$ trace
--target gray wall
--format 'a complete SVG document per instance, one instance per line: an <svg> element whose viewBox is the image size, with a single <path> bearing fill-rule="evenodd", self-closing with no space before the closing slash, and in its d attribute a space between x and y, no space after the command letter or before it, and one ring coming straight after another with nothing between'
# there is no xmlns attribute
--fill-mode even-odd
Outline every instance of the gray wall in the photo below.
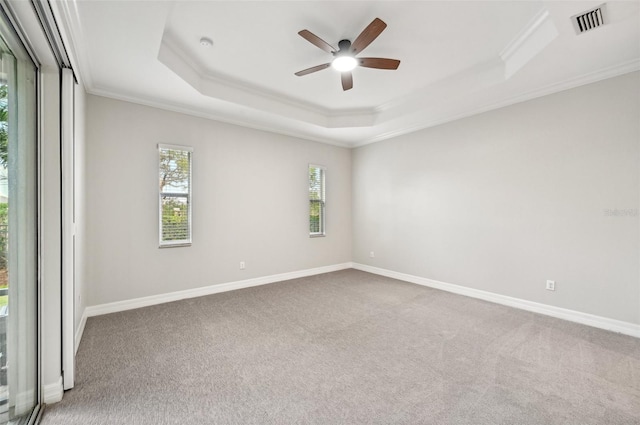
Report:
<svg viewBox="0 0 640 425"><path fill-rule="evenodd" d="M126 102L87 95L86 191L87 271L86 305L94 305L264 276L342 263L351 261L351 151L347 149L239 127ZM193 169L193 246L158 249L158 171L156 147L158 143L193 146L194 150ZM325 165L327 169L327 236L323 238L308 238L308 163ZM239 270L239 261L246 261L246 270Z"/></svg>
<svg viewBox="0 0 640 425"><path fill-rule="evenodd" d="M390 270L640 324L639 227L639 206L640 82L638 73L633 73L475 116L353 150L353 185L354 261ZM556 292L545 291L546 279L556 280ZM375 258L369 258L369 251L375 251Z"/></svg>

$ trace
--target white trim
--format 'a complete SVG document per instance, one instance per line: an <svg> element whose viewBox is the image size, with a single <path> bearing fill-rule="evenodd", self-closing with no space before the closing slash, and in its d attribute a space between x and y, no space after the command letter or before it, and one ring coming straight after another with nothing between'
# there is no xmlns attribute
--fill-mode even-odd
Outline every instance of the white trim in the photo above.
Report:
<svg viewBox="0 0 640 425"><path fill-rule="evenodd" d="M507 62L527 41L549 18L550 14L547 8L542 8L518 34L514 39L510 41L507 45L499 54L499 55L504 62Z"/></svg>
<svg viewBox="0 0 640 425"><path fill-rule="evenodd" d="M56 382L52 384L46 385L43 386L43 402L49 404L58 402L62 400L64 391L63 388L63 381L61 375Z"/></svg>
<svg viewBox="0 0 640 425"><path fill-rule="evenodd" d="M557 29L550 17L549 11L544 7L515 38L503 50L499 55L503 61L505 66L504 73L505 79L509 79L522 68L532 59L544 50L559 34Z"/></svg>
<svg viewBox="0 0 640 425"><path fill-rule="evenodd" d="M201 64L197 58L188 54L189 49L184 46L169 32L164 31L160 44L157 59L174 73L204 96L211 97L246 107L256 107L284 117L328 128L353 127L369 127L373 124L375 116L375 108L352 108L337 112L333 108L328 108L274 91L236 78L232 76L210 71Z"/></svg>
<svg viewBox="0 0 640 425"><path fill-rule="evenodd" d="M634 59L623 63L547 85L493 102L476 106L432 119L425 115L425 120L406 124L385 132L375 131L375 135L358 140L343 140L339 137L316 134L306 130L296 130L284 128L276 124L256 123L246 119L200 110L194 107L170 101L164 102L147 98L137 95L123 94L111 89L86 85L86 90L88 94L178 113L216 121L238 126L302 139L352 149L433 127L467 117L476 115L552 94L575 88L640 70L640 59ZM375 108L374 115L405 104L407 99L402 98ZM377 122L369 128L374 128L381 122ZM415 92L409 96L418 96Z"/></svg>
<svg viewBox="0 0 640 425"><path fill-rule="evenodd" d="M86 309L84 309L82 314L81 319L75 334L75 351L76 355L77 353L82 336L86 325L87 318L87 314Z"/></svg>
<svg viewBox="0 0 640 425"><path fill-rule="evenodd" d="M85 85L92 86L93 84L91 73L90 63L92 63L90 56L91 52L86 46L84 37L80 36L84 31L79 14L77 1L55 1L50 3L50 6L69 60L72 68L75 70L80 79L84 80ZM77 54L80 52L84 54Z"/></svg>
<svg viewBox="0 0 640 425"><path fill-rule="evenodd" d="M315 275L337 271L352 268L352 262L333 265L267 276L232 282L217 284L209 286L144 297L92 306L87 307L83 316L90 317L123 311L185 299L198 297L245 288L251 287Z"/></svg>
<svg viewBox="0 0 640 425"><path fill-rule="evenodd" d="M128 95L120 93L110 89L95 87L86 87L87 94L130 103L205 119L245 128L273 133L340 147L349 148L354 146L352 142L343 141L329 136L314 135L306 131L274 126L272 120L270 124L252 122L251 120L238 117L233 117L208 111L200 110L192 106L183 105L175 102L163 102L136 95Z"/></svg>
<svg viewBox="0 0 640 425"><path fill-rule="evenodd" d="M70 389L74 387L75 371L75 353L74 349L75 321L75 226L74 218L75 188L74 182L75 160L75 149L74 118L75 84L72 70L64 67L61 71L61 139L62 151L61 156L62 178L62 265L62 343L63 381L64 389Z"/></svg>
<svg viewBox="0 0 640 425"><path fill-rule="evenodd" d="M448 283L380 268L354 262L353 268L359 270L408 282L466 296L528 311L565 320L640 338L640 325L608 318L591 314L530 301Z"/></svg>
<svg viewBox="0 0 640 425"><path fill-rule="evenodd" d="M350 136L351 132L317 131L317 125L307 123L302 127L293 128L289 123L298 121L280 114L281 120L274 120L266 117L256 122L246 115L227 113L222 110L212 112L176 101L152 99L146 96L121 93L114 88L98 86L91 75L91 55L100 54L90 50L81 35L84 31L78 8L78 1L51 1L64 40L69 42L67 47L71 62L78 65L74 67L83 81L87 94L114 99L239 126L346 148L355 148L424 129L545 95L610 78L640 69L637 65L625 63L584 75L491 103L441 116L436 119L429 119L429 114L421 114L423 120L394 126L391 131L383 126L379 116L380 112L405 103L407 99L402 99L375 107L343 111L334 111L308 103L293 100L293 104L323 115L326 122L325 129L344 126L350 121L358 121L359 125L353 127L362 127L373 130L369 135L356 139ZM195 73L200 81L205 83L209 80L200 66L190 63L188 67L199 69L200 74ZM167 43L168 34L163 33L160 42L159 51L176 40L174 39ZM526 37L525 32L535 26L535 19L541 17L537 14L533 21L518 34ZM181 52L181 47L173 45L171 49L177 57ZM502 53L506 53L518 43L514 40L511 44L506 46ZM275 94L275 100L281 100L284 108L289 104ZM266 108L258 109L262 114L274 113ZM256 110L256 102L247 107ZM247 87L240 84L240 89L247 91ZM179 58L180 62L188 62L183 58ZM371 124L362 126L363 122Z"/></svg>
<svg viewBox="0 0 640 425"><path fill-rule="evenodd" d="M169 144L165 144L159 143L157 147L159 148L157 149L172 150L176 150L192 152L194 151L194 148L190 146L186 146Z"/></svg>
<svg viewBox="0 0 640 425"><path fill-rule="evenodd" d="M554 83L494 102L473 107L453 113L429 119L415 123L410 123L389 131L381 133L361 141L347 144L352 148L356 148L401 136L468 117L495 110L516 104L579 87L640 70L640 59L632 59L632 60L610 67L590 73L571 78L558 83ZM396 106L395 100L393 105L383 105L378 108L378 113ZM396 104L401 104L403 100L399 100Z"/></svg>

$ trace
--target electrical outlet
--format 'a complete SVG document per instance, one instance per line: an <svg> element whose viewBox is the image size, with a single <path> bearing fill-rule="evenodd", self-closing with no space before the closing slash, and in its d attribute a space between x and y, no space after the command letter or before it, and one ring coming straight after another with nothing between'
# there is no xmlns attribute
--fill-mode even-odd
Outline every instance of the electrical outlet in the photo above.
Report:
<svg viewBox="0 0 640 425"><path fill-rule="evenodd" d="M243 261L241 261L239 267L242 270L244 270L246 266L245 262Z"/></svg>
<svg viewBox="0 0 640 425"><path fill-rule="evenodd" d="M549 280L547 280L546 283L546 289L551 291L555 291L555 281Z"/></svg>
<svg viewBox="0 0 640 425"><path fill-rule="evenodd" d="M375 256L375 255L374 251L371 251L369 255L370 258L374 258Z"/></svg>

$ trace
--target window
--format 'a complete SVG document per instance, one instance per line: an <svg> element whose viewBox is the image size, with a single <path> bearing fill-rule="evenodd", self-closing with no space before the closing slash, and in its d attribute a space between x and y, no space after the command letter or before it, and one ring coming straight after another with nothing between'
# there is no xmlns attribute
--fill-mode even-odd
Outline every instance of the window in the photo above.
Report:
<svg viewBox="0 0 640 425"><path fill-rule="evenodd" d="M326 170L324 167L315 165L309 165L309 224L310 228L309 231L310 236L325 236L325 178Z"/></svg>
<svg viewBox="0 0 640 425"><path fill-rule="evenodd" d="M1 4L0 9L0 424L26 424L39 404L39 327L40 319L39 296L39 260L42 254L38 242L42 240L38 225L40 221L38 185L39 170L38 153L38 70L3 11L7 5Z"/></svg>
<svg viewBox="0 0 640 425"><path fill-rule="evenodd" d="M158 147L159 153L159 247L191 246L191 176L192 148L180 146L165 145L160 144Z"/></svg>

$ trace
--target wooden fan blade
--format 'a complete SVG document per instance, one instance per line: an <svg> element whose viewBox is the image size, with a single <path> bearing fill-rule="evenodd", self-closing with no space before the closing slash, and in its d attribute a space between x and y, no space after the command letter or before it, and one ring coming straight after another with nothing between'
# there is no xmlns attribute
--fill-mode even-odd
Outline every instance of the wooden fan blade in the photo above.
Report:
<svg viewBox="0 0 640 425"><path fill-rule="evenodd" d="M354 54L358 53L362 51L374 40L379 36L382 31L386 28L387 24L378 18L376 18L368 25L356 39L352 44L351 49Z"/></svg>
<svg viewBox="0 0 640 425"><path fill-rule="evenodd" d="M358 62L359 66L371 68L382 69L393 70L397 69L400 63L400 60L391 59L385 58L358 58Z"/></svg>
<svg viewBox="0 0 640 425"><path fill-rule="evenodd" d="M329 63L325 63L327 64L324 64L312 67L295 73L296 76L302 76L315 72L328 68L331 64Z"/></svg>
<svg viewBox="0 0 640 425"><path fill-rule="evenodd" d="M350 90L353 86L353 82L352 73L350 72L342 72L341 75L342 86L344 91Z"/></svg>
<svg viewBox="0 0 640 425"><path fill-rule="evenodd" d="M307 30L301 30L298 34L314 45L327 52L330 54L338 50L314 34Z"/></svg>

